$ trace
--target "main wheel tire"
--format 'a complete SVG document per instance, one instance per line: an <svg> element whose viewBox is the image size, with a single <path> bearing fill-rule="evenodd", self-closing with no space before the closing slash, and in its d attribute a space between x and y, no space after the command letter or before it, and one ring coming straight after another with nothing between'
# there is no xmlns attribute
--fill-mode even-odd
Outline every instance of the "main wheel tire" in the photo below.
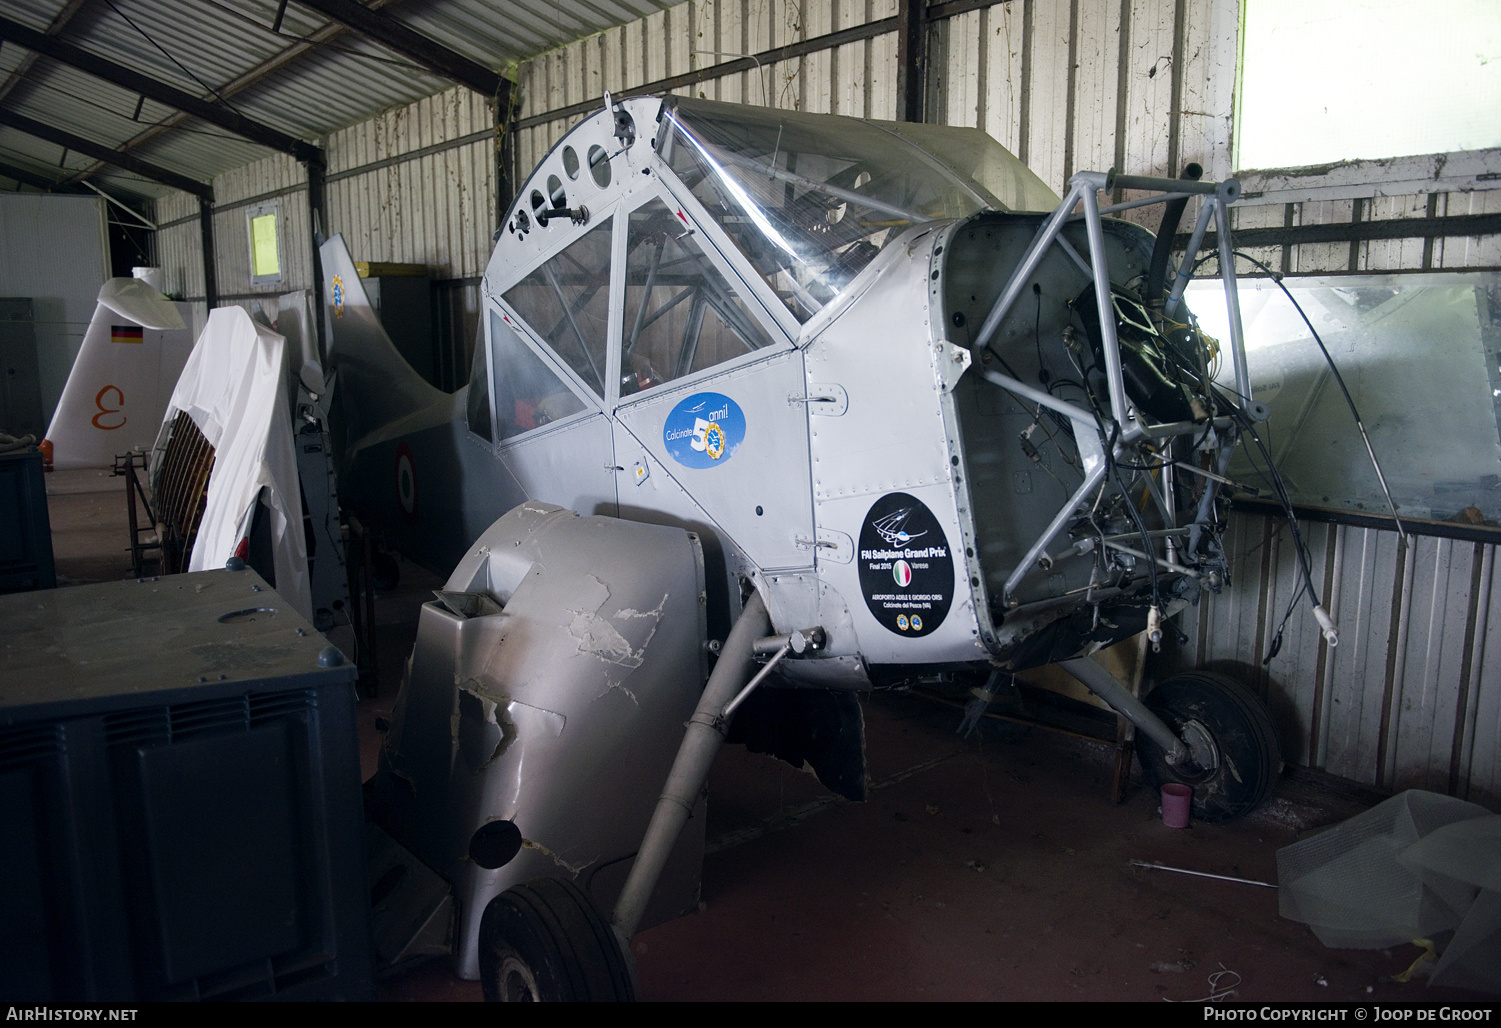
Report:
<svg viewBox="0 0 1501 1028"><path fill-rule="evenodd" d="M583 891L571 881L547 877L513 887L491 901L482 917L479 939L479 960L484 997L488 1001L634 1001L634 990L629 967L612 928Z"/></svg>
<svg viewBox="0 0 1501 1028"><path fill-rule="evenodd" d="M1178 781L1193 788L1192 817L1207 822L1223 822L1245 815L1265 801L1272 792L1282 768L1281 755L1270 714L1261 700L1230 678L1207 672L1190 672L1170 678L1153 689L1143 702L1194 750L1196 759L1191 766L1170 766L1162 749L1142 733L1137 733L1137 754L1148 779L1156 786Z"/></svg>

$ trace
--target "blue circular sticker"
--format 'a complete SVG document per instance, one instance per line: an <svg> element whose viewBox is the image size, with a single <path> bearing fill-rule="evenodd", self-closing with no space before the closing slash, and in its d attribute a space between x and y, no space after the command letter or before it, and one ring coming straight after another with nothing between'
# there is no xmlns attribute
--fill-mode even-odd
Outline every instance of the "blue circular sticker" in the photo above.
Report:
<svg viewBox="0 0 1501 1028"><path fill-rule="evenodd" d="M729 461L745 438L746 424L742 410L734 400L720 393L706 392L691 395L678 403L667 416L663 431L664 443L669 454L680 464L695 469L711 468Z"/></svg>

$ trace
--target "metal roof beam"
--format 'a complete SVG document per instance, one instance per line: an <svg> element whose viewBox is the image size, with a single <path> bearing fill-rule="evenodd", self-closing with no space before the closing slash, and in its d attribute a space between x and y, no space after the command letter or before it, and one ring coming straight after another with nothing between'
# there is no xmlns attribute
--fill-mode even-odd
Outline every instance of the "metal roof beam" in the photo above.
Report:
<svg viewBox="0 0 1501 1028"><path fill-rule="evenodd" d="M6 162L0 162L0 176L8 177L21 183L48 190L56 190L64 192L79 192L77 187L62 180L50 178Z"/></svg>
<svg viewBox="0 0 1501 1028"><path fill-rule="evenodd" d="M38 122L12 111L0 108L0 124L88 156L98 161L116 166L169 186L197 196L209 202L213 200L212 186L150 163L134 156Z"/></svg>
<svg viewBox="0 0 1501 1028"><path fill-rule="evenodd" d="M31 29L10 19L0 17L0 38L83 71L95 77L130 90L155 101L177 109L267 147L293 156L300 161L324 160L321 149L285 133L250 119L220 103L210 102L91 53L63 40Z"/></svg>
<svg viewBox="0 0 1501 1028"><path fill-rule="evenodd" d="M489 98L495 98L502 88L503 79L499 74L449 49L383 14L373 10L354 0L297 0L301 4L341 23L353 30L420 64L435 74L456 82Z"/></svg>
<svg viewBox="0 0 1501 1028"><path fill-rule="evenodd" d="M50 36L58 34L89 0L68 0L49 25L45 33ZM37 54L34 51L26 55L0 86L0 98L4 97L21 81L37 58Z"/></svg>
<svg viewBox="0 0 1501 1028"><path fill-rule="evenodd" d="M216 89L216 94L225 99L257 85L284 67L316 51L320 45L332 42L348 32L342 24L330 22L307 37L283 49ZM189 115L178 113L149 128L121 144L120 150L134 149L180 125ZM99 165L71 175L69 181L79 181L99 172ZM371 0L371 10L393 7L402 0Z"/></svg>

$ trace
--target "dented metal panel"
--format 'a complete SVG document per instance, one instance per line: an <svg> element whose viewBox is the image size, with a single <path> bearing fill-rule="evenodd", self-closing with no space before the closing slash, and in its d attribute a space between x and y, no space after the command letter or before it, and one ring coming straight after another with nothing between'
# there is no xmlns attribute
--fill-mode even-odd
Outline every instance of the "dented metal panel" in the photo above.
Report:
<svg viewBox="0 0 1501 1028"><path fill-rule="evenodd" d="M532 878L566 873L608 910L640 840L705 677L704 568L697 538L679 529L587 516L530 500L500 519L469 548L438 599L423 606L414 653L386 741L370 805L377 823L453 886L457 913L457 968L464 977L478 976L477 939L481 914L494 895ZM696 903L704 818L698 817L678 845L685 858L657 892L656 921L677 915ZM520 832L520 847L512 858L488 869L471 856L471 836L485 824L510 821Z"/></svg>

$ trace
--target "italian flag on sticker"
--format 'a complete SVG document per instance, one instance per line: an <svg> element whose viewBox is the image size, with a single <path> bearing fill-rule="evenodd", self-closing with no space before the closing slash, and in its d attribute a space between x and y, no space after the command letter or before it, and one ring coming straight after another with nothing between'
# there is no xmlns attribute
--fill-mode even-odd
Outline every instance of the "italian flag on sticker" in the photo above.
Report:
<svg viewBox="0 0 1501 1028"><path fill-rule="evenodd" d="M892 571L893 577L897 584L902 587L908 586L912 579L912 571L910 566L906 560L898 560L894 563Z"/></svg>
<svg viewBox="0 0 1501 1028"><path fill-rule="evenodd" d="M139 344L143 343L143 330L141 326L131 326L111 325L110 341L114 343L130 343Z"/></svg>

